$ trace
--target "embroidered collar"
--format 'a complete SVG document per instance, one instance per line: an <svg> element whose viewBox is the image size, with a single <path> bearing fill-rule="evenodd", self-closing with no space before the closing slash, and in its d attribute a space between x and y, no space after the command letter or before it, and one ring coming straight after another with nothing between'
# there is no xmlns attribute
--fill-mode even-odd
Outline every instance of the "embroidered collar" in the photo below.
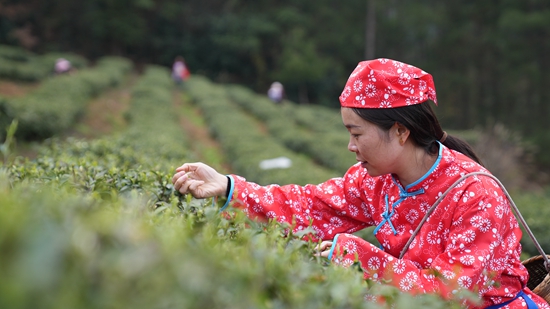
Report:
<svg viewBox="0 0 550 309"><path fill-rule="evenodd" d="M373 232L375 236L381 227L386 223L388 223L393 232L394 235L397 235L397 231L391 221L391 217L393 216L398 205L404 200L408 197L416 196L416 195L425 193L424 187L414 191L408 191L413 187L419 184L424 180L434 171L441 161L443 145L439 141L439 149L438 156L436 160L428 172L424 174L421 178L414 182L408 185L404 188L395 178L393 175L391 176L394 183L399 189L399 199L390 205L389 200L387 193L385 196L385 210L382 214L383 220L377 226Z"/></svg>

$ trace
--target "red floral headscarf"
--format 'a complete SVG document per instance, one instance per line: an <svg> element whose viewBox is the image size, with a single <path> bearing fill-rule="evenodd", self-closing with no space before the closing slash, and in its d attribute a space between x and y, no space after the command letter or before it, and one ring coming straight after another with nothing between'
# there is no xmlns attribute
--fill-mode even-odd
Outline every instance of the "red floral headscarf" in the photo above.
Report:
<svg viewBox="0 0 550 309"><path fill-rule="evenodd" d="M437 105L437 101L434 83L431 75L416 67L397 61L389 59L377 59L373 60L365 61L360 62L350 76L342 93L339 98L342 107L363 108L392 108L418 104L430 99Z"/></svg>

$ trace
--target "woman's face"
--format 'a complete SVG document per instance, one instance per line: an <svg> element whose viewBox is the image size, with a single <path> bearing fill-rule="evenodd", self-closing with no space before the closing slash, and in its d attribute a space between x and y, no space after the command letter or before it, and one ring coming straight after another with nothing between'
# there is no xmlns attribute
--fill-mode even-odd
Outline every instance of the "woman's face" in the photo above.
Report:
<svg viewBox="0 0 550 309"><path fill-rule="evenodd" d="M348 146L348 150L355 153L357 161L361 162L362 167L366 168L370 176L377 176L397 172L399 167L399 157L402 147L400 147L399 140L395 133L396 127L392 127L388 133L384 131L374 124L365 120L359 116L350 108L343 107L341 112L343 123L350 133L350 140Z"/></svg>

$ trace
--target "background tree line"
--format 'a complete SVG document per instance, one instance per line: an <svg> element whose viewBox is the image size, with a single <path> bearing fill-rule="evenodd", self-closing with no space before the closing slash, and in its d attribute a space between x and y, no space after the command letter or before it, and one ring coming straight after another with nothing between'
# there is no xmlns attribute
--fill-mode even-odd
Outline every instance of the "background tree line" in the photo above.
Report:
<svg viewBox="0 0 550 309"><path fill-rule="evenodd" d="M270 0L192 0L188 1L166 0L0 0L0 43L23 46L35 52L61 51L78 53L92 60L108 55L126 56L139 64L151 63L169 66L176 55L183 55L192 72L205 75L218 82L243 84L259 92L265 92L272 80L280 80L284 85L291 101L338 107L337 98L349 74L358 62L369 56L392 58L419 66L434 75L440 106L436 109L445 127L451 129L465 129L490 126L499 123L521 134L525 139L538 147L537 163L542 167L550 167L550 137L544 126L550 114L550 2L543 0L446 1L360 0Z"/></svg>

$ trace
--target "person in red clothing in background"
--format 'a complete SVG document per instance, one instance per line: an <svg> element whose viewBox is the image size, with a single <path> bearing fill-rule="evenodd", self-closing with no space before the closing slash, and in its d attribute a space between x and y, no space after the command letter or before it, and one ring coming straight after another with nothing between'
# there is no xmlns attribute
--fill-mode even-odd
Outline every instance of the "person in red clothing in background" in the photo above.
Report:
<svg viewBox="0 0 550 309"><path fill-rule="evenodd" d="M520 261L522 233L504 192L493 178L482 175L467 177L449 192L426 220L401 258L401 253L430 207L452 184L464 175L474 172L488 172L467 142L444 132L430 104L437 104L435 86L431 75L416 67L391 59L377 59L360 62L350 76L340 97L342 120L350 135L348 149L355 154L358 163L350 167L343 177L331 179L317 185L275 185L261 186L236 175L223 175L204 163L186 163L177 168L172 180L177 191L200 198L226 195L228 199L222 210L229 205L243 209L249 217L260 220L273 219L292 224L295 231L303 230L312 224L315 239L321 241L318 254L340 265L349 266L357 260L361 263L365 277L380 282L387 282L408 293L438 293L447 299L461 289L478 293L480 304L464 303L471 308L550 308L544 300L526 287L528 272ZM375 226L374 233L380 244L380 248L352 234L368 226Z"/></svg>
<svg viewBox="0 0 550 309"><path fill-rule="evenodd" d="M173 65L172 66L172 72L171 74L172 78L177 85L181 85L189 78L190 74L189 68L187 66L185 62L185 59L181 56L177 56L174 61Z"/></svg>

